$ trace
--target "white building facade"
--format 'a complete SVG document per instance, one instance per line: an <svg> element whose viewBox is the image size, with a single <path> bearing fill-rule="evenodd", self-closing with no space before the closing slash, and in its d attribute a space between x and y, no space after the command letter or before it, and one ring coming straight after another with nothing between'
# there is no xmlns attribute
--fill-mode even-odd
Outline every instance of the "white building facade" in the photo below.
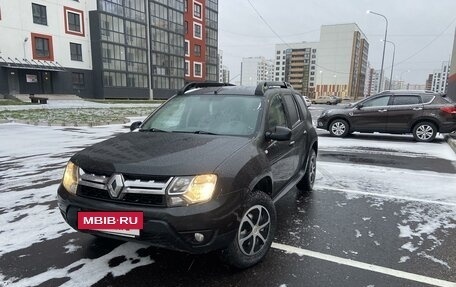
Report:
<svg viewBox="0 0 456 287"><path fill-rule="evenodd" d="M86 80L91 77L92 65L92 59L88 10L96 8L96 2L88 0L72 1L46 0L23 0L19 1L0 1L0 34L2 38L0 45L0 94L8 94L73 93L77 93L85 88Z"/></svg>
<svg viewBox="0 0 456 287"><path fill-rule="evenodd" d="M450 63L448 62L443 62L440 69L434 71L433 75L432 82L431 90L438 93L446 93L447 91L448 84L448 80L450 73Z"/></svg>
<svg viewBox="0 0 456 287"><path fill-rule="evenodd" d="M249 57L242 59L241 68L241 80L240 84L244 86L256 86L259 82L264 81L273 81L273 74L274 66L272 61L267 59L263 57Z"/></svg>

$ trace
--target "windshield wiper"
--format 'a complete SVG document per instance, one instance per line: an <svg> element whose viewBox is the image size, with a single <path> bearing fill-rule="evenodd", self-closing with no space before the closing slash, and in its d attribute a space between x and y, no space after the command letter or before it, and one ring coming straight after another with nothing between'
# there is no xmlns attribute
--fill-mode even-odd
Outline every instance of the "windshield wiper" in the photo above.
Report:
<svg viewBox="0 0 456 287"><path fill-rule="evenodd" d="M155 128L150 128L148 129L141 129L138 131L143 132L162 132L167 133L170 131L167 131Z"/></svg>
<svg viewBox="0 0 456 287"><path fill-rule="evenodd" d="M173 131L173 133L187 133L198 134L215 135L220 135L212 132L211 132L200 130L197 131Z"/></svg>

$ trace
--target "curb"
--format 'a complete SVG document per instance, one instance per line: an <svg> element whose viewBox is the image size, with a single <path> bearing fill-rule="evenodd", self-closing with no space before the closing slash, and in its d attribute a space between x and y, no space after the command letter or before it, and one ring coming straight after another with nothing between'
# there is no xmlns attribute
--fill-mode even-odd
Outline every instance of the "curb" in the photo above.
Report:
<svg viewBox="0 0 456 287"><path fill-rule="evenodd" d="M448 144L453 150L456 154L456 139L448 135L445 138Z"/></svg>

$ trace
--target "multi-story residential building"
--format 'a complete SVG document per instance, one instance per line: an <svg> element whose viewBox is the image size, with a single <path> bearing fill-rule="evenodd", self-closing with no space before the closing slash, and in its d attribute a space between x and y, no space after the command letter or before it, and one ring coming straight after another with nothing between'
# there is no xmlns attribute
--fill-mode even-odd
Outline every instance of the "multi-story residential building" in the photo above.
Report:
<svg viewBox="0 0 456 287"><path fill-rule="evenodd" d="M0 94L32 93L37 94L76 94L84 97L105 98L169 98L188 81L218 80L217 51L218 31L218 0L177 0L173 1L153 0L85 0L73 1L41 0L1 1L0 34L9 40L0 42Z"/></svg>
<svg viewBox="0 0 456 287"><path fill-rule="evenodd" d="M242 59L241 68L241 80L240 84L244 86L257 86L258 82L265 81L273 81L273 74L274 66L272 61L268 60L263 57L249 57Z"/></svg>
<svg viewBox="0 0 456 287"><path fill-rule="evenodd" d="M306 42L276 45L276 54L274 76L274 80L279 81L287 81L292 83L293 87L311 98L328 95L334 95L356 99L364 97L368 65L367 61L369 45L364 34L356 24L340 24L336 25L325 25L321 27L320 36L320 42L314 43L306 43Z"/></svg>
<svg viewBox="0 0 456 287"><path fill-rule="evenodd" d="M91 1L87 0L74 1L40 0L24 0L20 1L0 1L0 34L2 39L0 43L0 94L6 95L23 94L77 94L83 96L90 96L92 88L92 57L90 40L91 36L87 12L95 4Z"/></svg>
<svg viewBox="0 0 456 287"><path fill-rule="evenodd" d="M440 69L434 71L433 75L432 84L431 90L435 92L442 93L446 93L447 89L449 73L450 65L449 67L449 62L443 62Z"/></svg>
<svg viewBox="0 0 456 287"><path fill-rule="evenodd" d="M314 98L315 94L316 68L316 55L318 47L318 43L308 43L304 42L300 43L282 44L276 45L276 55L274 75L274 80L279 81L285 81L290 83L297 90L303 94Z"/></svg>
<svg viewBox="0 0 456 287"><path fill-rule="evenodd" d="M426 85L420 84L407 84L406 87L407 90L424 90L426 89Z"/></svg>
<svg viewBox="0 0 456 287"><path fill-rule="evenodd" d="M220 70L219 72L220 74L220 81L218 82L225 83L229 83L230 81L230 71L227 66L223 65Z"/></svg>
<svg viewBox="0 0 456 287"><path fill-rule="evenodd" d="M345 98L357 99L363 97L367 66L368 52L369 46L366 37L357 24L338 24L336 25L325 25L321 27L319 47L316 61L318 70L316 82L316 96L335 95Z"/></svg>
<svg viewBox="0 0 456 287"><path fill-rule="evenodd" d="M428 78L426 81L425 88L426 90L430 90L432 89L433 75L434 74L430 74L429 73Z"/></svg>

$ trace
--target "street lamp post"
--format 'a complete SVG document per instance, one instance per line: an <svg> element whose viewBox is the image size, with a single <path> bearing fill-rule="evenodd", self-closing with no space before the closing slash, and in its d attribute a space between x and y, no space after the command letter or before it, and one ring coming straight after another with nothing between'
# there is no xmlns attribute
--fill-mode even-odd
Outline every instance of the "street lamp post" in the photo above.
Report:
<svg viewBox="0 0 456 287"><path fill-rule="evenodd" d="M381 87L383 78L383 73L384 61L386 45L388 28L388 19L383 15L379 13L374 12L369 10L367 10L367 13L370 14L376 15L384 18L386 22L385 34L384 39L383 51L382 58L381 70L380 71L379 88L378 92L380 92Z"/></svg>
<svg viewBox="0 0 456 287"><path fill-rule="evenodd" d="M393 45L393 54L392 61L391 72L390 79L389 90L393 89L392 88L393 74L395 58L395 53L396 47L394 42L388 40L385 42L387 42ZM382 41L384 41L383 39Z"/></svg>
<svg viewBox="0 0 456 287"><path fill-rule="evenodd" d="M322 75L323 71L320 70L319 72L320 76L320 92L319 96L320 98L323 94L322 79Z"/></svg>

